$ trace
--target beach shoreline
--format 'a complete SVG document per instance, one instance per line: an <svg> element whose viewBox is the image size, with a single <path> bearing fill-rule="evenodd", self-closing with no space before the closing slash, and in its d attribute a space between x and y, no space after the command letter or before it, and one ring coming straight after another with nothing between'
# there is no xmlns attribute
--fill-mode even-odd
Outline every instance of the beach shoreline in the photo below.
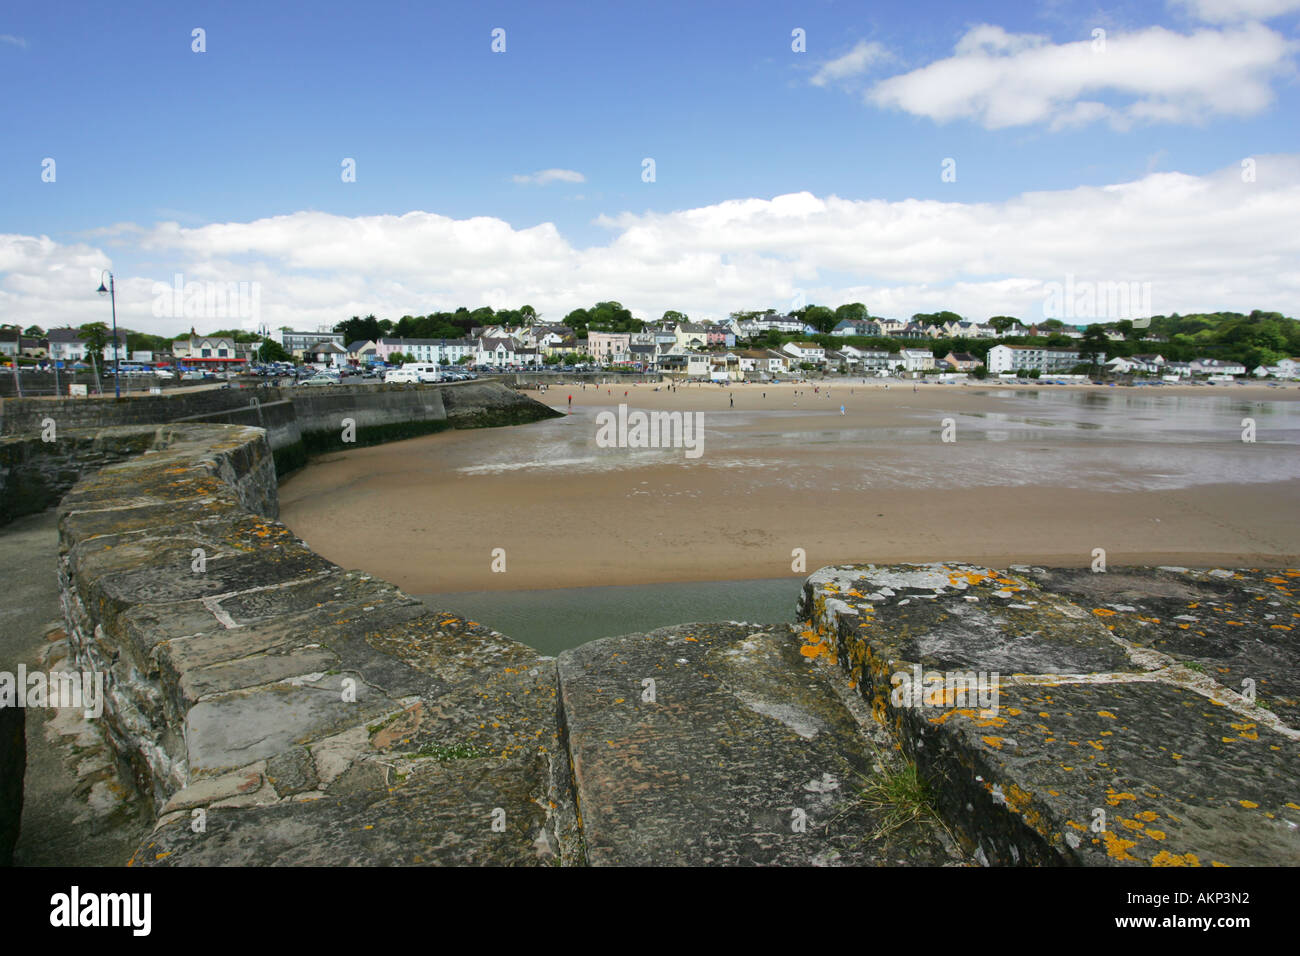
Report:
<svg viewBox="0 0 1300 956"><path fill-rule="evenodd" d="M517 428L450 432L321 457L281 487L282 520L330 561L378 575L415 594L774 578L833 564L959 561L988 565L1090 566L1099 547L1110 565L1293 567L1300 563L1300 483L1291 479L1292 443L1267 444L1273 419L1289 424L1300 390L1247 386L1233 393L1190 387L1185 394L1234 399L1215 412L1212 433L1186 442L1168 441L1154 430L1165 427L1150 400L1174 390L1107 390L1105 427L1087 431L1068 420L1072 407L977 387L832 384L829 399L820 385L693 387L672 391L651 386L552 387L537 398L572 416ZM707 412L711 441L698 463L668 452L641 458L613 448L604 458L587 453L595 415L624 403L633 408ZM1242 410L1259 416L1262 444L1243 447L1238 432ZM1179 470L1191 455L1217 469L1179 486ZM957 421L957 443L941 444L941 422ZM1207 403L1193 401L1190 413L1201 414Z"/></svg>

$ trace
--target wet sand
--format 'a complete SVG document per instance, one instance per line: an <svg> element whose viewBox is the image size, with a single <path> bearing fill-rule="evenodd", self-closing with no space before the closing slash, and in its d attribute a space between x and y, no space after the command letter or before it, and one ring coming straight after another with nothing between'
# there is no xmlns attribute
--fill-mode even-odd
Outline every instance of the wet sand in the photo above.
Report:
<svg viewBox="0 0 1300 956"><path fill-rule="evenodd" d="M566 412L571 393L574 412L562 419L511 428L446 433L318 458L281 486L282 520L321 554L345 567L365 569L414 593L776 578L799 573L797 548L808 571L833 563L965 560L1002 567L1018 563L1087 566L1101 547L1109 563L1272 567L1300 565L1300 389L1289 387L1049 388L832 384L829 398L813 386L710 385L654 392L653 386L559 387L531 395ZM706 438L699 458L688 459L682 449L598 448L596 414L624 402L632 409L702 411ZM1241 442L1241 419L1256 420L1257 443ZM494 549L504 549L505 572L493 572ZM944 419L951 419L954 442L943 442Z"/></svg>

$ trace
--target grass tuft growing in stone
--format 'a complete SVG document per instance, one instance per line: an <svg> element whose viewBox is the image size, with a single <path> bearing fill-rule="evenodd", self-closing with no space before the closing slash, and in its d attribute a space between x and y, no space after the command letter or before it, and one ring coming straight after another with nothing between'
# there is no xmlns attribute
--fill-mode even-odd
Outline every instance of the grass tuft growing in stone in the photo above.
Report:
<svg viewBox="0 0 1300 956"><path fill-rule="evenodd" d="M857 805L873 814L877 822L870 835L873 840L885 839L906 825L929 818L939 819L932 797L914 762L906 761L901 766L893 767L886 765L873 778L867 778L856 799Z"/></svg>
<svg viewBox="0 0 1300 956"><path fill-rule="evenodd" d="M441 762L490 756L489 752L478 748L470 744L448 744L428 743L416 751L405 755L408 759L431 758Z"/></svg>

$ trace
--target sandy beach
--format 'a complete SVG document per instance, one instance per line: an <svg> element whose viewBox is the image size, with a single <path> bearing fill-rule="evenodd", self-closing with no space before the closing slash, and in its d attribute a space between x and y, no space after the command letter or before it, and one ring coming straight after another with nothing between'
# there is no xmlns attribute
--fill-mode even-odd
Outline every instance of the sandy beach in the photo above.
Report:
<svg viewBox="0 0 1300 956"><path fill-rule="evenodd" d="M555 386L533 397L570 414L561 419L511 428L446 433L319 458L281 485L282 520L318 552L345 567L363 568L414 593L773 578L798 573L796 549L803 549L806 570L834 563L960 560L992 564L1089 565L1100 547L1109 563L1271 567L1300 565L1300 387L1156 387L1152 388L961 386L859 383L820 385L707 385L655 391L653 385ZM705 438L698 458L688 458L681 448L601 448L596 442L601 412L615 412L620 403L632 410L702 412ZM1242 442L1242 419L1255 421L1256 442ZM505 572L493 571L494 549L504 550Z"/></svg>

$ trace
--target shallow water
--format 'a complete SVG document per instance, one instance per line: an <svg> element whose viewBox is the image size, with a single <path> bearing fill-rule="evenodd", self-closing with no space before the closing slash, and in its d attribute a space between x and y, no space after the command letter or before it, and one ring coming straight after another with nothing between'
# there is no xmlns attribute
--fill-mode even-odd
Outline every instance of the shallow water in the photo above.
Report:
<svg viewBox="0 0 1300 956"><path fill-rule="evenodd" d="M418 595L432 609L452 612L489 627L549 655L604 637L634 633L678 623L733 620L764 624L790 623L795 620L795 609L804 575L786 578L515 591L484 591Z"/></svg>
<svg viewBox="0 0 1300 956"><path fill-rule="evenodd" d="M541 481L553 474L573 476L624 471L656 464L728 470L742 493L746 484L779 481L794 489L826 489L820 472L842 465L847 454L868 456L872 465L844 490L903 488L1005 487L1029 484L1107 490L1162 490L1207 484L1272 482L1300 479L1300 402L1254 400L1225 394L1179 395L1150 391L954 390L954 411L943 414L932 405L893 406L890 426L851 425L807 431L791 429L801 416L830 414L840 401L808 398L808 408L706 413L703 455L688 460L681 449L600 448L595 444L597 407L576 407L571 414L448 451L442 465L470 477L532 470ZM1242 420L1254 418L1257 439L1247 455L1243 454ZM953 419L957 442L947 445L938 441L944 414ZM999 407L997 411L962 409L973 396ZM987 443L998 443L996 454L988 454Z"/></svg>

